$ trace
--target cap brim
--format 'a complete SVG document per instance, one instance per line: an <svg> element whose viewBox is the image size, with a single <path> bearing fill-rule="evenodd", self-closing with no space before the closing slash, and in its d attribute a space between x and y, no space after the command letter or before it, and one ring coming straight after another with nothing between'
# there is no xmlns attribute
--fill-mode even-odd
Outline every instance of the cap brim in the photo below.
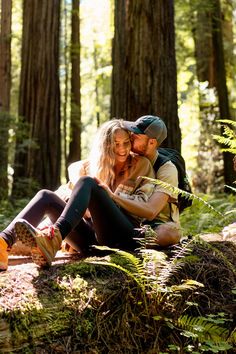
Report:
<svg viewBox="0 0 236 354"><path fill-rule="evenodd" d="M137 127L135 124L135 122L129 121L123 121L123 124L124 128L136 134L144 134L144 132L143 132L138 128Z"/></svg>

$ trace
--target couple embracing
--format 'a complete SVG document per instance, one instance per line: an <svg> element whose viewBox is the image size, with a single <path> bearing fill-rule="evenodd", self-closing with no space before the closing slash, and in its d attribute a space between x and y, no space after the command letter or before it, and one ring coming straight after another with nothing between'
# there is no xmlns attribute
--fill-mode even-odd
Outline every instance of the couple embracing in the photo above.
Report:
<svg viewBox="0 0 236 354"><path fill-rule="evenodd" d="M142 116L134 122L130 122L119 119L114 119L103 124L99 129L94 140L89 159L74 163L69 168L71 193L66 201L58 193L47 190L41 190L35 196L7 227L0 234L0 270L7 270L8 256L7 250L15 243L17 238L30 247L33 261L40 266L50 265L64 240L76 250L85 254L91 245L102 245L129 250L133 250L139 246L137 239L137 230L143 225L149 224L156 233L156 245L166 246L177 243L180 238L179 213L176 204L177 195L162 186L153 184L150 180L143 179L142 176L157 178L174 186L178 187L178 174L177 169L171 161L167 161L155 172L153 167L158 156L158 148L167 136L167 130L164 122L158 116ZM36 228L45 217L49 217L51 224L42 229Z"/></svg>

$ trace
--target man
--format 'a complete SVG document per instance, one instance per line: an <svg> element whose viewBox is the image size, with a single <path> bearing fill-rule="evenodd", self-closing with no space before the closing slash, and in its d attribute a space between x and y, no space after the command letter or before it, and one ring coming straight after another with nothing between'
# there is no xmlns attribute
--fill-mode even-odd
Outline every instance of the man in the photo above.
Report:
<svg viewBox="0 0 236 354"><path fill-rule="evenodd" d="M156 178L162 181L170 184L178 188L178 172L176 166L170 161L165 163L157 169L155 165L158 155L158 149L161 144L167 137L167 129L163 120L156 116L149 115L138 118L135 122L126 121L123 123L126 129L132 132L132 151L148 158L151 162L155 171ZM176 202L176 196L169 190L157 184L156 192L159 196L158 203L163 206L163 207L158 216L158 222L154 224L150 222L150 224L157 234L156 243L161 246L169 246L178 243L181 237L179 215L179 211L177 205L173 203Z"/></svg>

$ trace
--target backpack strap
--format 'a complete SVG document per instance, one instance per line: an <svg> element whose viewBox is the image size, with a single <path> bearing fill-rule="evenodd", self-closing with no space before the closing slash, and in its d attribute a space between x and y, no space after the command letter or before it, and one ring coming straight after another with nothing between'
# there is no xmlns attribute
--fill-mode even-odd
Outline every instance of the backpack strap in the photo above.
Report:
<svg viewBox="0 0 236 354"><path fill-rule="evenodd" d="M153 168L155 172L156 173L160 167L170 160L169 158L159 153L158 152L158 156L153 166Z"/></svg>
<svg viewBox="0 0 236 354"><path fill-rule="evenodd" d="M170 158L164 155L159 152L158 151L158 156L153 166L153 168L155 172L156 174L158 170L158 169L167 162L172 160ZM173 221L171 209L171 204L174 204L178 206L177 202L171 202L173 203L168 202L170 211L170 220Z"/></svg>

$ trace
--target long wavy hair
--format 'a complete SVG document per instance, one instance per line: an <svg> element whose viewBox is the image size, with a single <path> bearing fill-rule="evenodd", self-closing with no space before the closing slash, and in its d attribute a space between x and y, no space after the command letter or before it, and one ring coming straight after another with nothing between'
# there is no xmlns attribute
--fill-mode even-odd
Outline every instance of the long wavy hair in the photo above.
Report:
<svg viewBox="0 0 236 354"><path fill-rule="evenodd" d="M89 167L91 176L96 176L109 186L111 187L115 180L115 170L114 172L115 161L114 144L115 138L114 136L117 131L121 129L126 130L123 125L123 119L113 119L101 125L95 137L90 153L89 159L90 165Z"/></svg>

